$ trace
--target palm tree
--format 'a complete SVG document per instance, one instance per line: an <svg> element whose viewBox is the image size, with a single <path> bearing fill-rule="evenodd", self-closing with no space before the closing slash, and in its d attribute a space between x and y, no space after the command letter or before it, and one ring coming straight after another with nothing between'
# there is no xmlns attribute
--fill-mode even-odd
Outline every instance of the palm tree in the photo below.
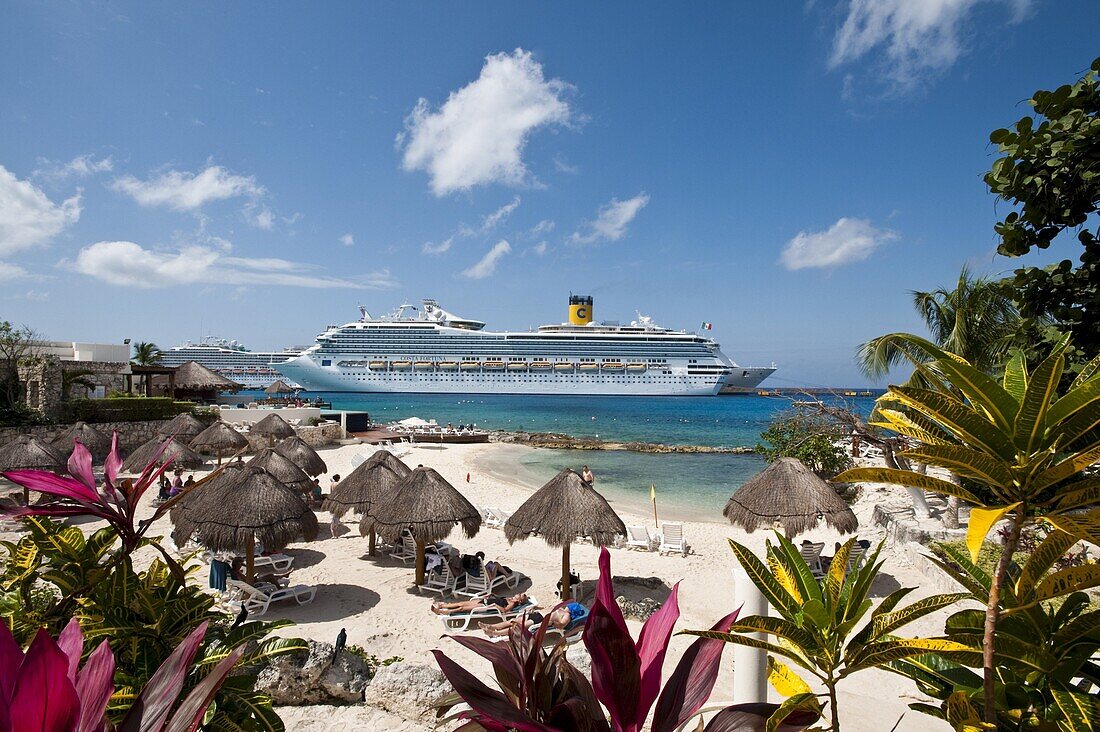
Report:
<svg viewBox="0 0 1100 732"><path fill-rule="evenodd" d="M134 352L131 363L141 366L155 366L161 364L163 356L162 350L153 342L138 342L133 345ZM144 390L146 380L149 376L142 376L142 386Z"/></svg>
<svg viewBox="0 0 1100 732"><path fill-rule="evenodd" d="M968 267L963 266L954 289L938 288L930 292L912 291L914 307L924 322L933 344L939 348L962 357L976 368L989 374L1003 364L1019 327L1021 318L1010 296L999 281L972 275ZM857 353L857 360L866 376L877 379L886 376L891 370L908 362L916 367L937 358L927 347L929 340L907 333L889 333L875 338L861 345Z"/></svg>

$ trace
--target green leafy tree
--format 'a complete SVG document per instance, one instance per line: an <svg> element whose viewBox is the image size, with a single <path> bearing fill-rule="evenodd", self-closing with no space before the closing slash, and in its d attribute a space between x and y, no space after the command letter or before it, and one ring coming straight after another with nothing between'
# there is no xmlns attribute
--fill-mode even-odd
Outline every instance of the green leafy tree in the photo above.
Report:
<svg viewBox="0 0 1100 732"><path fill-rule="evenodd" d="M967 267L963 267L953 288L938 288L929 292L916 291L912 293L914 307L923 321L936 348L931 350L926 339L906 333L891 333L877 337L861 345L857 353L857 360L865 375L877 379L884 377L893 369L903 366L918 366L935 359L938 350L942 349L959 355L981 371L991 373L1004 363L1020 326L1020 317L1010 297L999 281L972 275Z"/></svg>
<svg viewBox="0 0 1100 732"><path fill-rule="evenodd" d="M142 341L134 344L133 349L132 363L143 366L153 366L161 364L163 359L163 352L155 343Z"/></svg>
<svg viewBox="0 0 1100 732"><path fill-rule="evenodd" d="M738 617L728 633L715 631L684 631L692 635L723 640L768 652L771 684L787 698L780 709L805 708L818 709L821 705L808 683L784 662L790 662L816 678L826 689L831 732L841 732L836 686L852 674L897 660L931 652L965 651L966 646L946 639L898 638L893 633L914 620L960 601L966 594L935 595L898 609L898 605L913 588L901 588L890 594L872 611L871 587L881 568L881 543L864 563L849 571L848 566L855 537L837 550L825 578L817 580L799 550L780 532L776 532L777 545L768 542L766 561L762 561L750 549L730 539L730 545L743 568L777 615ZM771 637L764 641L753 636L758 632Z"/></svg>
<svg viewBox="0 0 1100 732"><path fill-rule="evenodd" d="M1100 666L1095 658L1100 645L1100 610L1090 608L1089 596L1081 591L1060 598L1058 563L1075 539L1063 531L1051 531L1020 566L1012 565L1002 596L1003 615L994 640L996 671L997 729L1010 730L1051 729L1060 732L1089 732L1100 727L1100 707L1094 695L1082 692L1075 683L1078 678L1100 687ZM983 677L970 669L981 668L984 612L970 607L952 614L946 622L945 635L970 650L952 654L951 660L931 653L889 663L888 668L915 681L921 692L941 701L939 706L915 702L910 708L947 721L960 693L969 701L983 696ZM939 545L933 560L968 592L969 599L987 605L992 586L992 574L974 562L965 549L951 545Z"/></svg>
<svg viewBox="0 0 1100 732"><path fill-rule="evenodd" d="M964 485L917 472L884 468L855 468L836 477L838 482L882 482L947 494L973 505L966 541L975 561L990 528L1007 519L1008 529L987 598L983 635L983 705L985 722L994 723L996 667L994 639L998 622L1005 608L1004 587L1024 526L1037 520L1076 539L1100 545L1100 478L1082 475L1100 456L1100 357L1086 366L1066 393L1058 396L1058 385L1064 371L1067 342L1065 338L1039 366L1030 372L1020 352L1009 361L1000 384L956 355L943 352L921 372L944 389L927 389L910 386L893 386L879 399L878 414L882 425L921 443L905 454L909 459L948 470L963 478ZM1100 584L1100 566L1067 567L1048 578L1055 597Z"/></svg>
<svg viewBox="0 0 1100 732"><path fill-rule="evenodd" d="M1009 128L994 130L989 138L1001 154L984 178L991 191L1015 208L994 226L1001 239L997 252L1008 257L1022 256L1036 249L1046 249L1063 232L1074 231L1083 249L1076 265L1068 259L1046 268L1024 267L1017 270L1008 287L1026 320L1021 337L1032 340L1032 363L1036 363L1064 331L1072 334L1074 347L1067 352L1067 374L1071 377L1100 352L1100 149L1100 57L1091 64L1091 70L1073 84L1035 92L1029 102L1039 120L1026 115ZM1045 319L1054 319L1057 329L1044 323Z"/></svg>
<svg viewBox="0 0 1100 732"><path fill-rule="evenodd" d="M849 437L848 432L843 425L829 419L823 415L811 414L799 410L792 413L778 415L761 435L764 444L757 444L756 451L772 462L782 457L795 457L816 473L825 478L830 478L851 465L851 460L844 448L836 443Z"/></svg>

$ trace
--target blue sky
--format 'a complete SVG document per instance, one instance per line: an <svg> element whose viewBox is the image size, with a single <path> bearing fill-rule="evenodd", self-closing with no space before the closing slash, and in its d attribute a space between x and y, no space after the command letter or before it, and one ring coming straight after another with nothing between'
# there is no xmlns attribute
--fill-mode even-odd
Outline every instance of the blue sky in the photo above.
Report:
<svg viewBox="0 0 1100 732"><path fill-rule="evenodd" d="M987 133L1024 115L1029 94L1076 79L1099 50L1087 28L1100 28L1100 4L1046 0L855 0L777 3L446 3L212 4L39 3L7 0L0 37L0 314L54 339L117 342L127 337L168 346L206 333L239 339L256 349L306 343L326 324L355 319L359 302L375 312L424 297L497 328L523 328L564 319L569 291L595 295L597 318L630 320L637 309L665 325L692 329L709 320L726 353L744 365L777 363L776 385L863 385L851 357L857 344L886 331L917 329L907 292L951 283L964 263L993 274L1019 263L995 257L997 204L980 179L995 157ZM1067 245L1029 263L1076 255Z"/></svg>

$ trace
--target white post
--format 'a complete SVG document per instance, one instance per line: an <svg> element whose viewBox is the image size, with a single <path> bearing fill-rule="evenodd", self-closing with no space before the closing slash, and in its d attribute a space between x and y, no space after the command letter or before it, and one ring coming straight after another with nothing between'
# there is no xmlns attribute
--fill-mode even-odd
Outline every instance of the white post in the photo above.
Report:
<svg viewBox="0 0 1100 732"><path fill-rule="evenodd" d="M768 689L766 652L740 645L734 645L733 657L734 673L733 700L737 703L766 702ZM735 604L741 606L740 617L754 616L768 616L768 603L739 564L733 571L734 578ZM752 637L765 641L764 633L751 633Z"/></svg>

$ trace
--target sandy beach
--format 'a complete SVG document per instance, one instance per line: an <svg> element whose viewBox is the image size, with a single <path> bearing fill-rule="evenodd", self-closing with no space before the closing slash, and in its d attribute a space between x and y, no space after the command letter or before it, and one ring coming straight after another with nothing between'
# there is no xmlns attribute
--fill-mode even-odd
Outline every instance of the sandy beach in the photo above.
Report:
<svg viewBox="0 0 1100 732"><path fill-rule="evenodd" d="M434 666L431 649L442 649L483 678L492 679L489 664L443 636L443 623L429 611L433 596L418 594L412 586L413 568L385 556L367 557L367 541L359 535L357 521L350 521L338 537L331 536L328 513L319 511L320 534L315 542L292 544L286 551L295 557L291 583L316 586L316 600L310 605L281 604L272 608L267 617L293 619L295 625L282 631L284 635L332 642L342 627L347 631L348 641L383 659L394 656ZM744 534L716 514L713 521L687 521L683 528L692 552L686 557L616 548L610 549L615 576L659 577L670 585L679 581L680 618L676 630L707 628L738 605L732 572L736 563L727 543L729 537L761 550L766 533ZM841 683L841 714L846 731L877 732L890 729L901 717L898 732L930 729L933 721L907 709L907 704L920 698L910 681L885 672L868 670ZM436 469L476 505L515 510L530 493L533 487L480 469L485 457L495 450L535 449L489 444L415 448L402 459L412 467L422 464ZM471 539L456 531L447 540L465 553L483 552L528 576L519 588L535 596L543 607L553 606L561 565L561 553L536 538L509 545L502 531L484 527ZM349 707L280 707L288 728L321 731L374 727L401 730L431 729L427 722L406 720L358 705ZM912 599L934 593L927 581L900 553L887 548L883 554L886 563L873 596L879 599L900 586L916 587ZM860 537L876 542L882 537L869 524L874 505L889 497L890 488L866 487L855 509L861 525ZM320 451L329 468L322 485L334 474L347 475L353 468L353 457L373 451L370 445L354 445ZM576 543L572 549L573 566L586 583L597 577L597 547ZM727 648L712 702L732 699L733 646ZM654 525L647 506L615 505L626 524ZM942 631L942 613L904 629L909 634L937 634ZM692 638L674 635L664 674L669 674ZM820 529L808 536L829 546L842 538L830 529ZM630 620L636 637L641 623ZM163 534L172 529L164 517Z"/></svg>

